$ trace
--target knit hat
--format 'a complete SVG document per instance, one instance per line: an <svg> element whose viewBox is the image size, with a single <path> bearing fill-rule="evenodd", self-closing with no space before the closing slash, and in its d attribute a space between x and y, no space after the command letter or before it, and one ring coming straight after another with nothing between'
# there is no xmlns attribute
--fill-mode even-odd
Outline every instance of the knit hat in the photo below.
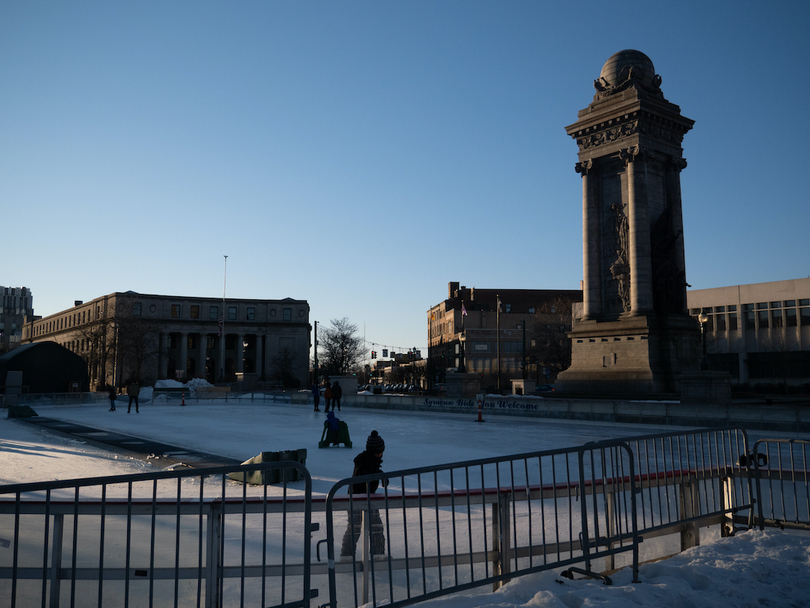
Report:
<svg viewBox="0 0 810 608"><path fill-rule="evenodd" d="M367 439L366 447L366 451L370 453L375 454L382 453L385 448L385 444L383 439L379 435L377 431L373 430L370 435Z"/></svg>

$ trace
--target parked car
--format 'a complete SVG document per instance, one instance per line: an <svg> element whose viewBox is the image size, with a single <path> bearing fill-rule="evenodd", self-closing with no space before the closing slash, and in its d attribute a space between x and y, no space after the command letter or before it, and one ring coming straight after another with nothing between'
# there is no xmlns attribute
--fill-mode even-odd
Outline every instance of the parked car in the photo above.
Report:
<svg viewBox="0 0 810 608"><path fill-rule="evenodd" d="M535 392L551 392L555 391L555 389L553 385L549 384L545 384L538 386L535 388Z"/></svg>

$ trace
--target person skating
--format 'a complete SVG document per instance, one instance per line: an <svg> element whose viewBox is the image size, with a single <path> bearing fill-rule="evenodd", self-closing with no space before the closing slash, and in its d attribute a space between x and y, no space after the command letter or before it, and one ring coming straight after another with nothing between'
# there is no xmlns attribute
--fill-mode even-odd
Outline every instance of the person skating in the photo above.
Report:
<svg viewBox="0 0 810 608"><path fill-rule="evenodd" d="M334 411L336 405L338 410L340 412L340 400L342 396L342 389L339 384L337 380L333 383L332 390L332 411Z"/></svg>
<svg viewBox="0 0 810 608"><path fill-rule="evenodd" d="M382 456L385 449L384 439L374 429L367 439L366 449L355 457L353 477L381 473ZM350 520L343 537L341 552L341 557L350 557L354 556L358 539L361 533L364 501L360 499L357 503L350 514ZM385 540L382 521L378 509L371 509L369 513L369 519L371 531L371 555L381 555L385 553ZM379 484L377 480L368 482L356 483L349 485L349 494L370 494L376 492ZM387 486L387 481L382 482Z"/></svg>
<svg viewBox="0 0 810 608"><path fill-rule="evenodd" d="M325 412L330 412L330 406L333 394L330 384L327 379L324 390Z"/></svg>
<svg viewBox="0 0 810 608"><path fill-rule="evenodd" d="M319 411L320 393L319 387L316 382L313 386L312 391L314 403L314 411Z"/></svg>
<svg viewBox="0 0 810 608"><path fill-rule="evenodd" d="M131 407L134 400L136 409L136 413L139 413L139 406L138 399L140 388L137 382L133 382L129 384L127 388L127 392L129 399L127 413L130 413Z"/></svg>
<svg viewBox="0 0 810 608"><path fill-rule="evenodd" d="M116 411L115 402L116 404L117 393L116 389L114 385L110 385L108 389L108 393L110 402L110 411Z"/></svg>

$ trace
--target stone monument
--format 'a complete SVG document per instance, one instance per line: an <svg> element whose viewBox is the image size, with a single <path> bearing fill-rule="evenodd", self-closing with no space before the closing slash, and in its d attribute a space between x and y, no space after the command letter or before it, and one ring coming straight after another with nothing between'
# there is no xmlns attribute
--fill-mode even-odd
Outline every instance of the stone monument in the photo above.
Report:
<svg viewBox="0 0 810 608"><path fill-rule="evenodd" d="M572 366L558 376L557 387L559 391L598 394L647 394L678 393L678 375L699 368L699 331L697 323L687 315L684 246L680 183L680 173L686 166L680 143L695 122L681 115L679 107L665 99L651 59L637 50L624 50L609 57L594 85L596 91L592 103L578 114L578 121L565 129L576 141L579 149L576 170L581 175L583 198L583 305L572 331Z"/></svg>

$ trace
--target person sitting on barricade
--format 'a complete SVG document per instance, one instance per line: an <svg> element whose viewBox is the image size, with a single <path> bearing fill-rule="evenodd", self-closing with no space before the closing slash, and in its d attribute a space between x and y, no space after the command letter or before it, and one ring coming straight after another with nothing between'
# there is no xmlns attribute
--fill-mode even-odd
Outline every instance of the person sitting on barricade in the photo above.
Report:
<svg viewBox="0 0 810 608"><path fill-rule="evenodd" d="M327 413L327 419L324 423L324 430L318 447L323 448L332 445L338 445L342 443L347 447L351 448L352 444L349 433L348 426L344 421L340 421L335 415L333 410Z"/></svg>

